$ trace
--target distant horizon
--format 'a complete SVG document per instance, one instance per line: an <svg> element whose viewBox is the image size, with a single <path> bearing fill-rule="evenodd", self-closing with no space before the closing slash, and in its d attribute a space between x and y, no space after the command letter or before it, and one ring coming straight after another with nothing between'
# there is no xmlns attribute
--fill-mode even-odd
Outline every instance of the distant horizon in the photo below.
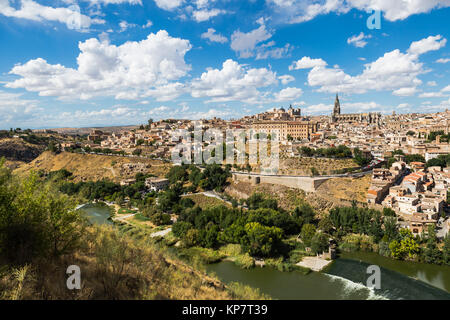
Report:
<svg viewBox="0 0 450 320"><path fill-rule="evenodd" d="M132 124L104 124L88 126L82 126L48 127L21 127L21 126L10 128L0 128L0 130L7 130L21 128L19 129L26 130L28 129L33 130L41 130L74 129L80 130L83 129L98 129L112 127L112 128L123 127L138 127L142 125L147 125L147 121L142 123ZM172 118L160 118L152 119L156 122L158 121L169 120L187 120L191 121L206 120L210 120L215 117L213 116L209 118L199 119L194 119ZM441 111L431 112L412 112L400 113L396 112L396 115L419 114L435 114L439 113L446 112L446 109ZM242 117L238 119L228 118L224 118L216 117L219 119L226 121L239 121ZM305 117L316 117L331 116L328 114L323 114L319 115L305 115ZM391 113L381 114L384 116L392 116L392 111ZM257 114L252 114L249 116L256 115ZM342 112L343 115L347 112ZM365 113L363 112L355 112L358 113ZM378 112L376 111L370 111L373 112Z"/></svg>

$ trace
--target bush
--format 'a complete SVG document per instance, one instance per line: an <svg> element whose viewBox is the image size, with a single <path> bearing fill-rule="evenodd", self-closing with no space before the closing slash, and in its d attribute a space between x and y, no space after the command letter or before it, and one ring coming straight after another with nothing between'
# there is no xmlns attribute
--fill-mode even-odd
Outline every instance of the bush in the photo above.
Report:
<svg viewBox="0 0 450 320"><path fill-rule="evenodd" d="M78 212L73 210L75 206L67 197L39 183L35 173L24 179L13 180L9 170L4 168L1 161L0 163L0 255L12 263L23 264L31 261L37 257L56 257L73 251L79 244L78 240L82 232L82 220Z"/></svg>
<svg viewBox="0 0 450 320"><path fill-rule="evenodd" d="M245 269L250 269L254 267L255 266L255 262L253 258L247 253L241 255L239 255L235 258L235 262L240 268Z"/></svg>

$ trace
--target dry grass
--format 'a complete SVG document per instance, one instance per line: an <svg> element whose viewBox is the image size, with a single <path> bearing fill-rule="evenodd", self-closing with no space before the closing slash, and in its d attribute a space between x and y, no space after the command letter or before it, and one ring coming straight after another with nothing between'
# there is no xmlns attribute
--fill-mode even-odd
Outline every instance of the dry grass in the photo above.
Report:
<svg viewBox="0 0 450 320"><path fill-rule="evenodd" d="M279 174L294 175L311 175L311 167L316 168L320 174L324 175L333 174L335 170L340 170L345 169L356 168L359 166L351 159L335 159L317 158L292 157L284 159L280 159L280 169Z"/></svg>
<svg viewBox="0 0 450 320"><path fill-rule="evenodd" d="M45 152L36 159L30 163L26 164L15 170L15 173L20 174L29 172L31 170L43 170L46 172L56 171L61 169L65 169L73 173L75 182L82 181L97 181L105 178L115 182L120 182L121 180L134 177L135 172L125 172L122 167L123 164L130 163L143 163L147 165L146 173L161 177L165 176L171 168L171 164L156 160L140 158L130 158L117 156L95 155L87 155L64 152L59 154L54 154L50 152Z"/></svg>
<svg viewBox="0 0 450 320"><path fill-rule="evenodd" d="M2 299L59 299L67 300L74 299L80 300L95 299L239 299L246 298L238 292L251 292L255 298L263 298L253 289L240 285L227 287L219 281L170 256L145 240L137 240L114 229L106 227L93 227L88 229L83 239L84 246L72 254L50 261L35 261L33 265L15 269L11 268L0 270L0 290ZM69 265L78 265L81 270L81 290L68 290L66 284L67 279L66 270Z"/></svg>
<svg viewBox="0 0 450 320"><path fill-rule="evenodd" d="M325 182L319 186L317 193L324 196L328 196L337 200L341 200L350 201L355 200L359 202L365 202L366 198L367 191L370 185L371 177L369 174L361 178L339 178L331 179Z"/></svg>

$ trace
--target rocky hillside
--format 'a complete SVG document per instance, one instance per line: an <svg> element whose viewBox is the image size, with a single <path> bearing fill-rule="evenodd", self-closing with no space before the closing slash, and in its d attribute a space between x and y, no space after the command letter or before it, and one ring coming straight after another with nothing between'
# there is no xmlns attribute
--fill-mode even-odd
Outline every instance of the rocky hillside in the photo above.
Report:
<svg viewBox="0 0 450 320"><path fill-rule="evenodd" d="M7 138L0 140L0 158L3 157L10 161L16 161L29 162L33 160L39 156L43 152L45 148L44 146L34 145L26 142L21 139L17 138Z"/></svg>
<svg viewBox="0 0 450 320"><path fill-rule="evenodd" d="M56 171L61 169L65 169L73 173L75 182L82 181L95 181L104 179L108 179L115 182L119 182L124 179L133 178L139 172L147 174L152 174L158 177L163 177L170 170L171 164L156 160L140 158L132 158L116 156L78 154L65 152L57 154L46 151L33 161L18 168L14 172L19 174L28 172L31 170L37 171L42 170L46 172Z"/></svg>

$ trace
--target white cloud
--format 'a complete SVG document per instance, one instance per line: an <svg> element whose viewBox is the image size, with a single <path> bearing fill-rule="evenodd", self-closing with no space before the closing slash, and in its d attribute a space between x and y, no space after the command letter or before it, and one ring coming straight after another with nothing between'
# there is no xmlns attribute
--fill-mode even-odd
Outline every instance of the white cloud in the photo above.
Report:
<svg viewBox="0 0 450 320"><path fill-rule="evenodd" d="M274 95L275 99L275 101L280 102L291 101L296 99L300 97L303 93L302 89L293 87L289 87L284 89Z"/></svg>
<svg viewBox="0 0 450 320"><path fill-rule="evenodd" d="M247 68L228 58L223 64L222 69L209 69L198 78L193 81L191 87L191 95L195 98L208 98L210 102L242 101L248 103L259 103L266 97L257 89L260 88L270 86L278 83L277 77L276 73L264 68Z"/></svg>
<svg viewBox="0 0 450 320"><path fill-rule="evenodd" d="M78 69L64 67L59 64L53 65L41 58L29 61L22 65L16 65L9 73L21 77L17 80L7 83L8 88L23 88L29 91L37 92L42 96L53 96L69 99L87 99L97 96L114 96L119 99L136 99L143 95L159 97L155 89L170 91L175 85L171 81L177 80L186 75L191 67L184 62L184 56L191 48L190 41L177 38L173 38L163 29L156 34L152 33L144 40L137 42L130 41L118 46L112 45L106 42L100 42L94 38L79 43L80 53L77 59Z"/></svg>
<svg viewBox="0 0 450 320"><path fill-rule="evenodd" d="M295 81L295 78L293 76L289 75L281 75L283 76L279 76L278 79L282 81L280 82L284 85L285 85L293 81Z"/></svg>
<svg viewBox="0 0 450 320"><path fill-rule="evenodd" d="M273 4L279 14L279 19L293 23L299 23L309 21L320 15L328 14L332 12L339 13L346 13L354 8L366 12L374 10L381 10L384 14L384 18L391 21L403 20L414 14L426 13L434 9L442 8L450 6L450 0L399 0L395 1L387 0L324 0L320 2L313 0L267 0Z"/></svg>
<svg viewBox="0 0 450 320"><path fill-rule="evenodd" d="M436 59L436 63L440 63L444 64L450 62L450 58L441 58L437 60Z"/></svg>
<svg viewBox="0 0 450 320"><path fill-rule="evenodd" d="M24 99L22 94L10 93L0 90L0 118L1 120L0 129L6 129L12 126L13 123L25 123L35 117L36 112L40 110L38 106L38 102L35 100Z"/></svg>
<svg viewBox="0 0 450 320"><path fill-rule="evenodd" d="M309 69L311 68L318 67L325 67L327 64L324 60L320 59L312 59L309 57L304 57L296 62L295 60L291 66L289 66L289 70Z"/></svg>
<svg viewBox="0 0 450 320"><path fill-rule="evenodd" d="M120 31L120 32L124 32L125 31L129 28L132 28L137 26L138 25L131 23L126 22L128 21L122 21L119 23Z"/></svg>
<svg viewBox="0 0 450 320"><path fill-rule="evenodd" d="M160 8L169 11L171 11L181 6L183 2L183 0L155 0L156 5Z"/></svg>
<svg viewBox="0 0 450 320"><path fill-rule="evenodd" d="M208 21L210 19L221 14L223 14L228 13L224 10L216 9L204 9L200 10L194 10L192 14L195 21L200 22Z"/></svg>
<svg viewBox="0 0 450 320"><path fill-rule="evenodd" d="M233 33L231 37L231 48L237 53L238 53L240 58L246 58L254 56L254 51L257 45L258 44L267 40L271 38L272 34L266 30L265 25L260 25L260 27L247 33L244 33L238 30Z"/></svg>
<svg viewBox="0 0 450 320"><path fill-rule="evenodd" d="M206 32L201 35L201 38L210 40L212 42L224 43L228 42L228 39L225 37L219 34L217 34L215 29L213 28L209 28Z"/></svg>
<svg viewBox="0 0 450 320"><path fill-rule="evenodd" d="M97 5L102 4L106 5L113 4L120 4L127 3L133 5L138 5L136 4L142 5L142 0L86 0L84 1L88 1L92 4L96 4ZM71 1L69 0L68 0L69 2Z"/></svg>
<svg viewBox="0 0 450 320"><path fill-rule="evenodd" d="M436 81L428 81L427 84L429 86L437 86L437 85Z"/></svg>
<svg viewBox="0 0 450 320"><path fill-rule="evenodd" d="M347 43L356 47L361 48L365 47L367 45L367 41L364 40L371 38L371 35L365 35L362 31L359 35L355 35L347 39Z"/></svg>
<svg viewBox="0 0 450 320"><path fill-rule="evenodd" d="M142 26L145 30L145 28L151 28L149 27L153 26L153 22L151 20L147 20L146 24Z"/></svg>
<svg viewBox="0 0 450 320"><path fill-rule="evenodd" d="M418 77L419 75L428 72L423 68L423 64L419 60L419 55L432 50L436 50L445 45L446 39L443 39L439 36L434 36L413 43L407 53L403 53L397 49L386 53L375 61L370 63L365 64L365 68L361 74L354 76L348 75L340 68L331 69L326 67L326 63L320 59L313 60L306 56L292 65L291 69L313 67L308 76L308 83L310 86L317 87L319 92L329 92L364 93L370 90L381 91L392 91L394 95L399 95L404 96L411 95L417 92L417 87L423 83Z"/></svg>
<svg viewBox="0 0 450 320"><path fill-rule="evenodd" d="M450 92L450 85L447 86L440 91L442 92Z"/></svg>
<svg viewBox="0 0 450 320"><path fill-rule="evenodd" d="M0 14L5 16L41 22L46 21L50 21L59 22L67 25L68 28L76 30L86 30L93 24L102 24L106 22L101 19L94 19L80 13L80 8L76 5L72 5L66 8L62 7L56 8L42 5L32 0L22 0L18 9L15 8L10 5L10 0L0 0Z"/></svg>
<svg viewBox="0 0 450 320"><path fill-rule="evenodd" d="M417 91L417 88L413 87L403 87L405 88L400 88L396 90L393 91L392 94L398 96L410 96L414 95Z"/></svg>
<svg viewBox="0 0 450 320"><path fill-rule="evenodd" d="M440 49L446 45L447 39L443 38L440 34L435 36L430 36L427 38L423 39L419 41L413 42L408 50L409 53L419 55L423 54L430 51L435 51Z"/></svg>
<svg viewBox="0 0 450 320"><path fill-rule="evenodd" d="M420 94L419 97L422 98L431 98L444 97L444 94L441 92L427 92Z"/></svg>

